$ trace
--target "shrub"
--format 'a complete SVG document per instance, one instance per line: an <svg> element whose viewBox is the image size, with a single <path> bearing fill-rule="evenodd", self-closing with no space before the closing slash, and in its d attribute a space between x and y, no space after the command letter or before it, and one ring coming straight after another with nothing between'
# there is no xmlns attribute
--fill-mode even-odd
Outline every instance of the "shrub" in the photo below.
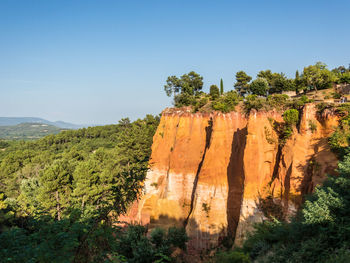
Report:
<svg viewBox="0 0 350 263"><path fill-rule="evenodd" d="M239 99L239 98L238 94L234 91L231 91L224 93L221 97L214 101L213 100L212 107L215 111L216 110L226 113L234 110L236 105L238 105Z"/></svg>
<svg viewBox="0 0 350 263"><path fill-rule="evenodd" d="M163 244L166 237L166 233L164 229L160 228L154 228L150 235L150 239L152 243L156 245L156 247L157 247L161 246L162 242Z"/></svg>
<svg viewBox="0 0 350 263"><path fill-rule="evenodd" d="M317 128L317 125L315 121L311 120L310 119L308 125L309 123L309 129L310 129L312 133L316 132Z"/></svg>
<svg viewBox="0 0 350 263"><path fill-rule="evenodd" d="M195 96L187 93L182 93L180 94L176 94L178 95L174 96L174 103L175 107L180 107L184 106L195 105L196 101L196 100Z"/></svg>
<svg viewBox="0 0 350 263"><path fill-rule="evenodd" d="M287 125L294 126L298 123L299 119L299 112L295 109L288 109L290 110L286 110L283 114L283 119Z"/></svg>
<svg viewBox="0 0 350 263"><path fill-rule="evenodd" d="M276 94L268 96L267 101L267 102L272 108L279 109L284 109L282 108L286 107L289 97L288 95L282 94Z"/></svg>
<svg viewBox="0 0 350 263"><path fill-rule="evenodd" d="M225 251L217 253L215 257L215 262L218 263L247 263L251 262L249 256L243 252L232 250L234 251Z"/></svg>
<svg viewBox="0 0 350 263"><path fill-rule="evenodd" d="M187 236L185 228L180 228L172 227L168 229L168 233L167 238L168 238L168 242L175 247L178 247L182 249L186 249L186 243L188 240L188 236Z"/></svg>
<svg viewBox="0 0 350 263"><path fill-rule="evenodd" d="M243 108L246 113L249 113L252 109L259 110L263 108L266 101L265 99L257 97L257 95L248 95L245 99L244 103Z"/></svg>
<svg viewBox="0 0 350 263"><path fill-rule="evenodd" d="M198 98L197 97L196 102L194 106L194 112L196 112L204 106L209 102L209 98L205 96L203 97Z"/></svg>
<svg viewBox="0 0 350 263"><path fill-rule="evenodd" d="M339 93L335 93L337 92L333 93L332 92L332 97L335 99L340 99L341 98L341 94Z"/></svg>

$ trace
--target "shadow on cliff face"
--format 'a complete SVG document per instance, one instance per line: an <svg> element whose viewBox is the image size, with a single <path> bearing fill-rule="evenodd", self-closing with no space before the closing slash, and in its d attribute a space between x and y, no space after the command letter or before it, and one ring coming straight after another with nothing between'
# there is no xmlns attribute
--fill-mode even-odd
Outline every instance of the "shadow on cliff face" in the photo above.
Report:
<svg viewBox="0 0 350 263"><path fill-rule="evenodd" d="M240 212L242 204L244 188L244 182L245 178L244 169L244 151L246 143L246 137L248 133L247 127L242 129L238 129L233 136L231 152L230 160L227 169L228 188L227 209L227 219L228 221L227 236L233 243L240 217Z"/></svg>
<svg viewBox="0 0 350 263"><path fill-rule="evenodd" d="M186 231L189 237L189 240L187 244L188 254L199 254L209 249L215 248L221 246L228 246L227 241L227 229L223 228L218 231L215 231L215 233L212 233L211 229L203 230L203 225L202 228L195 219L191 218L188 221L186 228ZM178 227L183 227L183 223L185 219L180 219L169 217L166 215L160 215L158 219L151 219L148 229L150 231L155 228L159 227L165 229L175 226Z"/></svg>
<svg viewBox="0 0 350 263"><path fill-rule="evenodd" d="M208 120L208 125L209 126L205 127L206 137L206 142L203 155L202 154L202 158L199 164L197 169L195 178L193 184L192 192L191 197L190 209L187 217L184 221L183 223L184 227L186 227L193 210L195 198L196 191L199 178L199 174L200 174L207 151L209 149L212 135L213 127L213 120L211 117L209 121Z"/></svg>
<svg viewBox="0 0 350 263"><path fill-rule="evenodd" d="M337 167L334 163L334 161L329 158L332 153L330 151L327 139L323 138L317 140L313 143L314 153L308 157L305 165L298 165L297 168L303 175L301 178L291 178L299 182L300 187L296 190L299 190L303 199L307 195L313 192L316 185L315 184L323 182L327 175L337 175L336 169ZM300 200L301 202L304 200Z"/></svg>

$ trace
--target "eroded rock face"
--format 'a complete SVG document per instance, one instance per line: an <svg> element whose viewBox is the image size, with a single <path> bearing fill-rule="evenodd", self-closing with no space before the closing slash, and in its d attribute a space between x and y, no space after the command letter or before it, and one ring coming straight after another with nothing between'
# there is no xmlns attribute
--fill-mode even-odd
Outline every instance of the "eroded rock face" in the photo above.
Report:
<svg viewBox="0 0 350 263"><path fill-rule="evenodd" d="M309 104L302 110L300 123L286 143L281 147L276 132L271 124L271 120L283 122L281 114L277 112L251 112L249 116L236 112L224 114L216 112L212 113L192 113L184 111L165 110L154 138L152 149L151 164L145 183L145 192L140 201L134 204L128 216L123 219L149 225L149 229L155 227L185 226L190 239L189 246L198 249L209 248L227 237L234 239L237 244L241 243L253 223L261 220L267 216L266 206L262 205L271 202L280 208L281 216L286 219L300 206L304 194L312 192L315 186L323 182L325 173L334 173L337 163L335 155L331 153L326 140L337 124L337 118L332 113L317 116L314 105Z"/></svg>

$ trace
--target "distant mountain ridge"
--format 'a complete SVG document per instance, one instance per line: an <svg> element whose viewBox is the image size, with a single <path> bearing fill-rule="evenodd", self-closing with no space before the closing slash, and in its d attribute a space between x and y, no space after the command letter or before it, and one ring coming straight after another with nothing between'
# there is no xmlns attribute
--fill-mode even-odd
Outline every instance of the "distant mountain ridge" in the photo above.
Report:
<svg viewBox="0 0 350 263"><path fill-rule="evenodd" d="M77 129L90 126L91 125L81 125L69 123L61 121L57 121L53 122L40 118L34 117L0 117L0 126L12 126L24 123L40 123L55 126L64 129Z"/></svg>

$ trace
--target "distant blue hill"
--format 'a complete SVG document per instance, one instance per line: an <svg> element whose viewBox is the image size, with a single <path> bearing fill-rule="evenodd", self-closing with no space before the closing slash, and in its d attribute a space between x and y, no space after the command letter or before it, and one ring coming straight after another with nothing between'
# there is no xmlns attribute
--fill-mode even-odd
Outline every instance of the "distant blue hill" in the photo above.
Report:
<svg viewBox="0 0 350 263"><path fill-rule="evenodd" d="M77 129L90 126L92 125L80 125L59 121L52 122L41 118L31 117L0 117L0 126L11 126L20 124L25 123L39 123L51 125L64 129Z"/></svg>

